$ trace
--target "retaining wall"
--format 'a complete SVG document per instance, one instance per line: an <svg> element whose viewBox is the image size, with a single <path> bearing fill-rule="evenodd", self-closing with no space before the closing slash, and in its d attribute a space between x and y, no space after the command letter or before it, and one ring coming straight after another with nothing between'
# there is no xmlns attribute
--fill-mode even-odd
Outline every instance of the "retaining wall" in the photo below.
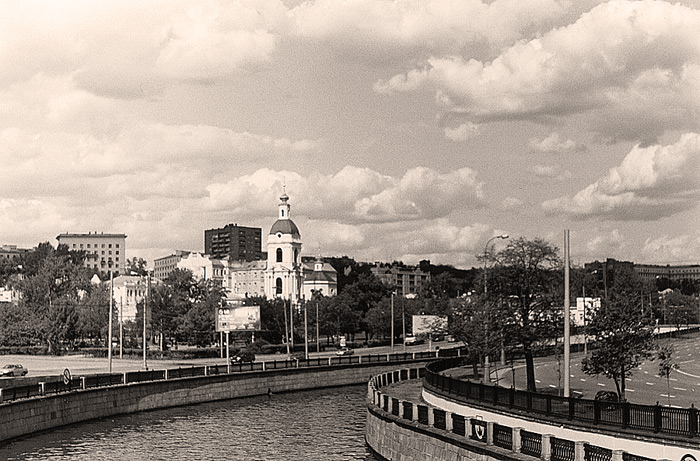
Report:
<svg viewBox="0 0 700 461"><path fill-rule="evenodd" d="M374 363L370 364L273 370L203 376L136 383L89 389L0 403L0 443L33 433L83 421L142 411L206 402L267 394L268 390L275 393L366 383L372 376L397 368L397 363ZM419 362L422 367L426 362Z"/></svg>

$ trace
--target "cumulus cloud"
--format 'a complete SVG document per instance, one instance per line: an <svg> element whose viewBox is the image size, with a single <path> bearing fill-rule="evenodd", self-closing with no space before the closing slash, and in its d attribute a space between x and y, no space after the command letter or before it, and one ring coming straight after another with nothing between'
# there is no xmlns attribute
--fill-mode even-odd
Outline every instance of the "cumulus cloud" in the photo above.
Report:
<svg viewBox="0 0 700 461"><path fill-rule="evenodd" d="M408 55L419 53L452 54L465 50L482 55L487 55L524 37L535 35L548 28L565 16L568 2L557 0L535 0L524 2L509 0L496 0L491 2L476 0L412 0L397 2L382 0L354 0L339 2L331 0L318 0L311 2L303 2L289 11L292 33L297 36L323 41L345 52L363 58Z"/></svg>
<svg viewBox="0 0 700 461"><path fill-rule="evenodd" d="M269 207L270 200L278 195L284 183L298 198L294 204L295 211L315 219L341 217L350 222L391 222L444 217L452 212L456 205L474 208L483 205L482 184L471 169L465 168L441 174L429 168L417 167L409 170L400 178L389 177L367 168L348 166L332 175L315 174L305 177L295 172L261 169L249 175L245 175L224 183L208 185L209 197L207 206L212 209L228 208L242 211L247 208L261 210Z"/></svg>
<svg viewBox="0 0 700 461"><path fill-rule="evenodd" d="M573 175L570 171L566 170L561 170L561 168L557 166L551 165L534 165L528 169L535 177L543 179L554 179L558 181L565 181L571 179Z"/></svg>
<svg viewBox="0 0 700 461"><path fill-rule="evenodd" d="M552 213L560 212L568 214L577 219L582 219L595 217L624 220L654 220L696 207L700 191L700 134L689 133L682 136L675 144L644 147L635 146L618 166L610 169L606 175L571 197L562 197L544 202L543 207L545 211Z"/></svg>
<svg viewBox="0 0 700 461"><path fill-rule="evenodd" d="M575 141L568 139L565 140L560 137L559 133L555 132L542 139L536 138L531 138L529 141L529 146L531 150L546 153L560 153L581 152L587 150L586 146Z"/></svg>
<svg viewBox="0 0 700 461"><path fill-rule="evenodd" d="M440 99L448 110L457 110L475 120L501 120L524 117L561 117L576 113L591 113L588 123L607 137L639 139L652 139L671 127L694 126L698 121L698 67L700 63L700 43L695 32L700 26L700 11L677 4L649 1L632 2L612 1L596 7L572 24L549 31L540 37L515 43L491 61L480 60L457 55L431 57L426 65L409 71L411 82L428 82L440 91ZM394 77L382 85L386 89L403 79Z"/></svg>

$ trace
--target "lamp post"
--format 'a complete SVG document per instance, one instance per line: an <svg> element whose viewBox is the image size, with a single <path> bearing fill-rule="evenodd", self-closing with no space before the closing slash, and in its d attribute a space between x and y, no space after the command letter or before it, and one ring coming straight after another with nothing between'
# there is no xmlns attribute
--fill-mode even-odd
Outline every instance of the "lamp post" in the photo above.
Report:
<svg viewBox="0 0 700 461"><path fill-rule="evenodd" d="M396 292L392 291L391 296L391 348L392 354L394 351L394 297L395 293ZM404 340L405 342L405 337Z"/></svg>
<svg viewBox="0 0 700 461"><path fill-rule="evenodd" d="M483 275L484 281L484 293L486 296L488 292L487 283L487 268L488 250L490 242L496 239L508 239L510 235L506 234L502 234L490 238L486 243L484 251L484 271ZM485 351L484 372L487 378L490 382L490 370L488 344L488 329L489 327L488 322L484 324L485 330Z"/></svg>
<svg viewBox="0 0 700 461"><path fill-rule="evenodd" d="M510 235L506 234L495 236L489 239L485 245L484 256L484 294L487 294L488 289L487 286L487 268L488 248L490 242L496 239L508 239Z"/></svg>

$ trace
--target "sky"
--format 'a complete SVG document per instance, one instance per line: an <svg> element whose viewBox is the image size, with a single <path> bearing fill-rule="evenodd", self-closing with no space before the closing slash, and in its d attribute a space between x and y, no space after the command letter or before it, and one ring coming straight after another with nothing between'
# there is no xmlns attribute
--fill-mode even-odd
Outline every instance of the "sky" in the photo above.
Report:
<svg viewBox="0 0 700 461"><path fill-rule="evenodd" d="M570 230L572 264L611 258L654 264L700 264L700 1L491 0L139 1L0 1L0 244L32 247L65 232L126 233L127 256L153 260L179 250L204 251L204 230L232 223L263 228L264 240L276 218L280 194L286 191L303 240L302 255L351 256L360 261L402 261L411 265L423 260L465 268L480 265L476 258L493 235L544 239L561 249L566 228ZM496 240L496 251L508 242Z"/></svg>

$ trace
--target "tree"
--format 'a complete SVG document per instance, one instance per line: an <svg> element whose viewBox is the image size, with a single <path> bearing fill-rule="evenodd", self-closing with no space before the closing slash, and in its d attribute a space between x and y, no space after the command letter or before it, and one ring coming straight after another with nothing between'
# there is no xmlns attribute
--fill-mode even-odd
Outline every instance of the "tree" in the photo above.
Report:
<svg viewBox="0 0 700 461"><path fill-rule="evenodd" d="M634 369L640 365L643 360L651 356L651 352L655 346L652 325L650 319L641 316L635 298L630 297L624 292L611 292L609 300L603 300L601 306L587 325L587 334L595 340L596 348L582 363L582 371L587 374L595 376L602 374L615 382L618 395L621 401L625 400L626 379L632 375Z"/></svg>
<svg viewBox="0 0 700 461"><path fill-rule="evenodd" d="M672 371L678 369L678 364L674 360L673 356L674 352L674 348L672 344L667 344L660 347L657 353L657 357L660 361L658 369L658 376L664 378L665 376L667 383L667 393L668 403L670 407L670 375Z"/></svg>
<svg viewBox="0 0 700 461"><path fill-rule="evenodd" d="M553 306L561 300L562 262L558 255L558 248L541 239L528 240L521 237L511 243L496 256L496 266L489 270L489 281L496 288L489 291L490 305L506 307L507 317L493 319L503 328L502 338L512 344L521 346L525 357L528 390L535 391L534 356L535 347L545 340L550 340L556 337L561 320L561 312ZM503 312L501 309L491 311Z"/></svg>
<svg viewBox="0 0 700 461"><path fill-rule="evenodd" d="M125 266L125 274L129 275L144 276L148 276L147 267L147 262L141 258L134 257L131 259L127 259Z"/></svg>

